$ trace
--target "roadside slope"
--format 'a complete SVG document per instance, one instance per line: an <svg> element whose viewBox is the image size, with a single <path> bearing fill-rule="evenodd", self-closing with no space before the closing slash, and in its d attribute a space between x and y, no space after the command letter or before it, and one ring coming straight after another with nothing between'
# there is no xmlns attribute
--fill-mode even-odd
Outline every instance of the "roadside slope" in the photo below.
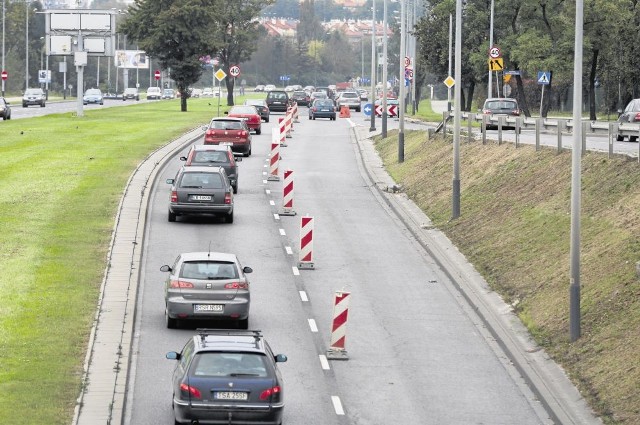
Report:
<svg viewBox="0 0 640 425"><path fill-rule="evenodd" d="M581 233L582 337L574 344L569 343L568 320L570 201L571 156L569 152L558 155L552 150L535 151L532 147L516 148L510 144L501 145L461 144L461 218L451 222L452 143L438 138L427 141L424 132L408 132L405 141L405 163L397 164L397 133L393 132L386 140L376 139L376 146L389 172L405 191L468 258L491 285L511 304L537 340L565 369L598 414L608 423L640 423L640 394L637 390L640 379L640 339L637 332L640 327L640 284L635 263L640 260L640 164L620 158L610 159L601 154L587 153L583 158L582 228Z"/></svg>

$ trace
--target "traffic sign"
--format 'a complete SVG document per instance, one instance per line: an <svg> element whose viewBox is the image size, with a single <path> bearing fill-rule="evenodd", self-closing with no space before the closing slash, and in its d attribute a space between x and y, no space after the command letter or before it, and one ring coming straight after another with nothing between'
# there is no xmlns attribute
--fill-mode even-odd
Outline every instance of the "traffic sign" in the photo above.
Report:
<svg viewBox="0 0 640 425"><path fill-rule="evenodd" d="M387 115L392 117L397 115L397 105L387 105ZM376 105L375 108L375 112L377 116L382 116L382 113L383 109L382 105Z"/></svg>
<svg viewBox="0 0 640 425"><path fill-rule="evenodd" d="M492 59L502 58L500 57L502 56L500 48L498 46L494 46L490 48L489 53L489 57Z"/></svg>
<svg viewBox="0 0 640 425"><path fill-rule="evenodd" d="M537 75L537 80L538 84L543 85L549 85L551 81L551 72L549 71L539 71Z"/></svg>
<svg viewBox="0 0 640 425"><path fill-rule="evenodd" d="M370 116L372 112L372 107L374 106L370 103L364 104L363 111L366 116Z"/></svg>
<svg viewBox="0 0 640 425"><path fill-rule="evenodd" d="M405 71L405 78L411 80L413 79L413 70L409 68L406 68Z"/></svg>
<svg viewBox="0 0 640 425"><path fill-rule="evenodd" d="M238 77L240 74L240 70L239 66L235 65L234 65L229 68L229 72L232 77Z"/></svg>
<svg viewBox="0 0 640 425"><path fill-rule="evenodd" d="M490 71L502 71L504 68L503 58L497 58L495 59L489 59L488 64L489 62L489 67Z"/></svg>
<svg viewBox="0 0 640 425"><path fill-rule="evenodd" d="M160 70L156 70L154 75L156 80L160 80L161 76L161 72Z"/></svg>
<svg viewBox="0 0 640 425"><path fill-rule="evenodd" d="M3 80L7 80L8 78L8 72L4 70L3 70L1 74L2 81Z"/></svg>
<svg viewBox="0 0 640 425"><path fill-rule="evenodd" d="M455 79L450 76L449 76L444 80L444 84L449 88L453 87L455 83Z"/></svg>
<svg viewBox="0 0 640 425"><path fill-rule="evenodd" d="M227 75L222 69L219 69L214 75L218 81L222 81Z"/></svg>
<svg viewBox="0 0 640 425"><path fill-rule="evenodd" d="M407 67L411 66L411 58L409 56L405 56L404 62L404 66Z"/></svg>

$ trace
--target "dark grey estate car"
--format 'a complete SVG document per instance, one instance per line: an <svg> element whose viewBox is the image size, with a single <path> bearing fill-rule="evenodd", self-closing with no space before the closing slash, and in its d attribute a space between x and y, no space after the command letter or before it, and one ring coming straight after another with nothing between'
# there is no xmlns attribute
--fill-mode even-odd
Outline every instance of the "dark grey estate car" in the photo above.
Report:
<svg viewBox="0 0 640 425"><path fill-rule="evenodd" d="M176 424L259 424L282 425L284 402L283 382L277 363L287 361L287 356L280 354L275 355L260 331L225 331L206 329L198 329L198 334L190 338L180 353L168 352L165 358L178 361L172 377L173 409Z"/></svg>
<svg viewBox="0 0 640 425"><path fill-rule="evenodd" d="M179 254L172 266L164 265L159 270L170 273L165 282L165 320L168 328L175 328L180 320L230 320L236 322L239 328L247 329L249 321L250 295L249 279L245 276L253 270L249 267L242 267L235 254L211 252L193 252Z"/></svg>
<svg viewBox="0 0 640 425"><path fill-rule="evenodd" d="M235 157L229 146L221 145L192 145L190 150L187 156L181 156L180 160L185 161L185 166L215 166L224 168L230 181L234 193L237 193L238 187L238 162L242 161L241 157Z"/></svg>
<svg viewBox="0 0 640 425"><path fill-rule="evenodd" d="M233 189L223 167L192 166L181 168L174 179L167 179L167 183L172 185L171 189L168 216L168 221L175 222L178 215L215 215L224 217L227 223L233 223L234 217L234 210Z"/></svg>

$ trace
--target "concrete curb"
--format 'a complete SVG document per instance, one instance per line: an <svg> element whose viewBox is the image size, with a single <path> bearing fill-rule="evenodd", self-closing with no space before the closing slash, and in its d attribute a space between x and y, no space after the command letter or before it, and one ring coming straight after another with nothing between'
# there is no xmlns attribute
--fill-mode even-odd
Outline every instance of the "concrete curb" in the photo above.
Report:
<svg viewBox="0 0 640 425"><path fill-rule="evenodd" d="M147 208L151 185L165 162L174 156L175 152L202 137L202 129L198 127L151 153L134 171L127 182L119 205L107 259L107 264L101 286L96 314L91 332L83 368L82 388L77 400L72 425L118 424L122 423L135 315L135 310Z"/></svg>
<svg viewBox="0 0 640 425"><path fill-rule="evenodd" d="M395 213L417 240L455 284L458 290L476 312L507 356L524 378L530 389L537 397L553 422L557 424L590 425L602 424L601 420L597 418L577 389L564 372L531 337L527 329L500 296L492 290L483 278L443 233L434 228L429 218L403 193L393 189L399 187L387 173L371 139L376 133L371 133L363 127L356 127L355 132L361 161L377 193Z"/></svg>

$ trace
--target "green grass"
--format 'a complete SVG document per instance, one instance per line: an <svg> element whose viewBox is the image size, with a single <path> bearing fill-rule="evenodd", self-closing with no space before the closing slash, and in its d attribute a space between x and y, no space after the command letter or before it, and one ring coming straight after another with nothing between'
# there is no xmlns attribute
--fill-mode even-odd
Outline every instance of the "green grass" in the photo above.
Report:
<svg viewBox="0 0 640 425"><path fill-rule="evenodd" d="M179 100L130 105L123 108L86 109L84 117L74 117L72 113L0 122L0 157L4 160L0 172L0 303L0 424L69 424L80 389L82 366L103 273L117 206L128 178L138 163L152 151L190 129L207 122L217 113L217 104L207 99L190 99L187 113L179 112ZM221 111L228 109L224 98Z"/></svg>
<svg viewBox="0 0 640 425"><path fill-rule="evenodd" d="M586 153L582 160L581 272L582 336L576 343L570 343L568 322L571 154L567 152L560 154L551 149L536 150L529 146L516 149L513 144L462 143L460 148L461 218L451 221L452 151L451 138L444 140L439 136L428 141L422 131L405 133L405 162L397 163L397 132L390 132L388 139L376 139L376 145L388 170L406 192L453 242L485 278L515 309L534 337L565 369L595 410L603 417L605 423L640 424L640 333L640 278L636 269L640 255L640 166L637 161L619 158L609 159L604 154Z"/></svg>

